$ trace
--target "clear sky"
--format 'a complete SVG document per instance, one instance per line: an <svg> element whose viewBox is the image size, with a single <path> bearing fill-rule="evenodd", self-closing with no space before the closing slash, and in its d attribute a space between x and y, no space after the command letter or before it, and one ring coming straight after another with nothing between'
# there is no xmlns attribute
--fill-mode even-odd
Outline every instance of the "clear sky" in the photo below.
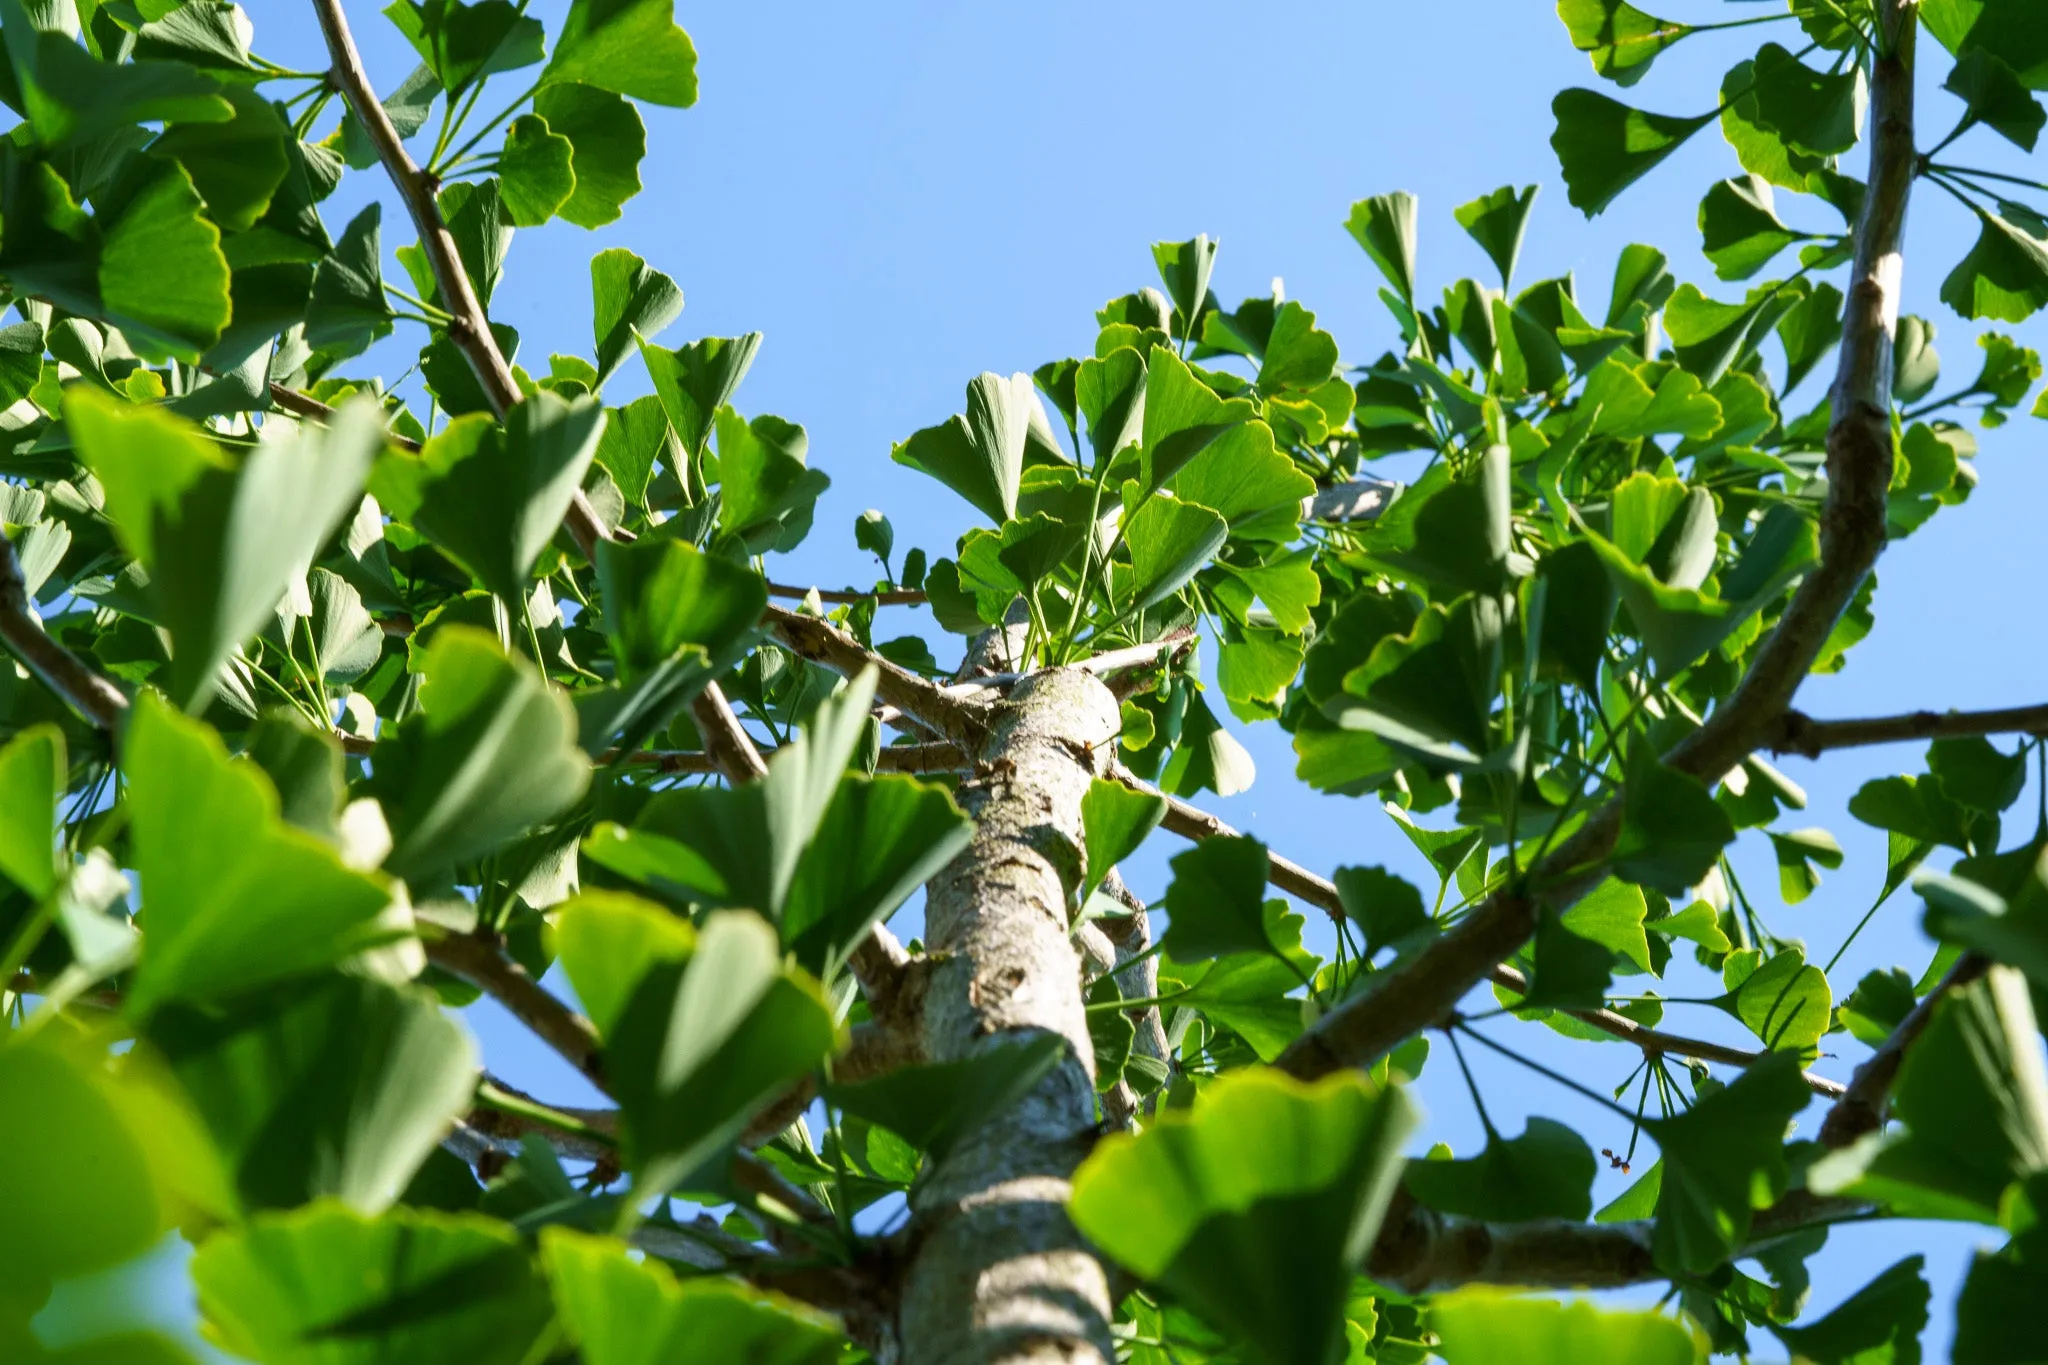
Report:
<svg viewBox="0 0 2048 1365"><path fill-rule="evenodd" d="M813 463L833 477L807 546L770 564L772 577L832 585L872 579L850 529L864 507L890 515L899 545L947 554L973 514L952 493L889 461L890 444L957 411L968 379L1089 352L1101 302L1155 281L1147 244L1206 232L1223 244L1213 284L1227 307L1281 279L1360 364L1396 342L1372 266L1341 226L1354 199L1402 188L1420 195L1423 294L1489 267L1451 219L1453 207L1505 183L1541 185L1519 278L1575 272L1584 296L1603 306L1616 251L1637 240L1663 248L1680 278L1731 299L1699 253L1695 211L1709 183L1738 169L1710 131L1590 223L1568 205L1548 141L1554 92L1599 82L1544 0L1384 0L818 4L751 2L678 7L700 53L701 101L691 111L648 110L647 190L596 234L561 224L517 235L493 312L522 331L521 361L543 370L549 350L590 352L589 255L626 245L678 280L688 305L664 341L761 330L767 340L736 402L807 426ZM2038 511L2048 503L2041 425L2023 416L1982 439L1981 489L1883 559L1876 628L1840 675L1811 682L1799 704L1827 716L2039 702L2045 648L2027 584L2043 567ZM1826 961L1882 884L1884 838L1850 820L1844 803L1867 778L1921 769L1918 749L1904 746L1781 765L1810 792L1809 818L1841 839L1849 862L1803 905L1774 909L1775 870L1761 835L1738 844L1736 865L1769 922ZM1211 808L1314 869L1377 862L1420 876L1406 842L1371 802L1315 795L1294 780L1287 735L1233 726L1260 764L1256 786ZM1990 1229L1928 1224L1841 1235L1814 1262L1813 1310L1829 1308L1903 1253L1926 1249L1934 1295L1928 1358L1945 1358L1950 1310L1971 1247L1995 1239ZM1908 239L1907 307L1938 323L1946 391L1977 371L1971 328L1937 302L1940 279L1969 246L1971 227L1952 203L1925 194ZM1576 1123L1596 1147L1626 1143L1628 1126L1550 1082L1483 1055L1472 1058L1496 1124L1512 1134L1532 1111ZM1712 108L1720 73L1764 34L1704 35L1665 55L1628 102L1675 115ZM1898 895L1832 974L1840 994L1870 968L1927 964L1918 897ZM579 1102L572 1076L486 1011L471 1011L492 1063L556 1102ZM1432 1139L1475 1152L1480 1128L1451 1061L1440 1051L1420 1085ZM322 64L313 16L298 0L253 0L259 52L302 68ZM1635 1063L1628 1049L1554 1041L1538 1028L1507 1027L1499 1035L1608 1089ZM379 89L392 89L414 58L368 3L348 7ZM1141 896L1161 894L1174 840L1160 833L1128 870ZM1665 1027L1744 1044L1741 1027L1713 1010L1674 1008ZM1844 1080L1865 1049L1837 1034L1818 1069ZM1924 143L1946 131L1958 105L1929 86ZM420 339L403 335L377 352L387 378L403 371ZM1651 7L1672 18L1726 17L1728 6L1686 2ZM1828 226L1829 211L1808 201L1780 205L1793 225ZM636 365L606 393L616 402L646 389ZM385 246L410 240L402 215L387 200ZM1602 1171L1595 1204L1617 1195L1628 1178ZM1695 988L1675 969L1667 994ZM562 6L536 3L552 29Z"/></svg>

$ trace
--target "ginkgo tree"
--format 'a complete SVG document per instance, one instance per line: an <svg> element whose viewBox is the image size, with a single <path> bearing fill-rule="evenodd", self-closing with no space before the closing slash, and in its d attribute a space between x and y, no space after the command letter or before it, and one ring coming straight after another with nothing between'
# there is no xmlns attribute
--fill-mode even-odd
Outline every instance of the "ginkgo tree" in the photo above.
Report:
<svg viewBox="0 0 2048 1365"><path fill-rule="evenodd" d="M807 538L822 488L800 423L743 405L758 334L664 344L683 307L675 279L619 246L591 259L589 351L533 358L491 313L514 235L554 220L602 230L650 169L641 106L694 103L696 53L665 0L573 0L554 31L510 0L397 0L383 13L420 58L412 72L367 72L340 0L308 0L328 62L300 72L258 56L249 17L228 0L0 0L0 98L20 119L0 147L0 276L17 319L0 330L0 1003L0 1354L13 1361L180 1361L182 1348L144 1333L49 1350L29 1325L56 1283L118 1264L181 1231L204 1331L234 1357L334 1365L877 1361L1674 1362L1778 1348L1813 1362L1917 1361L1931 1290L1911 1253L1826 1312L1809 1305L1806 1261L1829 1239L1882 1238L1889 1218L1967 1220L1988 1229L1955 1308L1958 1362L2042 1360L2048 1273L2048 1090L2033 994L2048 983L2048 816L2007 838L2048 707L1815 720L1792 703L1870 630L1879 554L1976 488L1974 438L2027 405L2043 367L2017 339L1986 331L1976 378L1943 386L1933 321L1899 314L1910 200L1927 186L1963 202L1982 232L1940 291L1962 318L2014 325L2048 304L2048 184L1965 163L1994 138L2031 152L2048 116L2048 16L2029 0L1793 0L1687 26L1613 0L1562 0L1564 33L1605 84L1558 95L1554 144L1573 205L1593 215L1711 126L1729 154L1698 215L1715 283L1680 282L1654 246L1622 251L1603 306L1566 277L1518 279L1534 190L1508 186L1455 209L1496 276L1424 287L1412 195L1364 198L1344 224L1383 279L1387 324L1360 364L1294 299L1219 300L1208 237L1153 247L1158 279L1099 308L1085 354L967 381L962 403L890 452L960 497L950 552L903 548L879 511L852 528L881 578L831 592L770 582L765 565ZM1925 770L1866 784L1848 814L1889 835L1881 910L1923 901L1933 960L1841 982L1772 923L1844 856L1770 757L1925 739ZM1520 1059L1631 1124L1644 1173L1596 1211L1592 1144L1540 1114L1478 1147L1431 1150L1408 1084L1472 1048ZM1413 844L1435 885L1364 864L1313 871L1190 804L1254 779L1218 712L1291 734L1301 782L1353 802L1360 849ZM574 1108L495 1073L453 1012L487 994L610 1101ZM1716 29L1741 57L1679 117L1629 105L1662 50ZM1158 923L1116 871L1147 839L1181 839ZM381 177L410 222L322 214L347 175ZM1778 895L1740 883L1728 851L1747 832L1776 851ZM1556 1291L1666 1284L1660 1309L1610 1310ZM1584 1045L1572 1076L1523 1055L1536 1030ZM1685 1009L1737 1020L1753 1047L1694 1037ZM368 370L377 344L418 349L396 385ZM923 604L940 635L884 631L884 612ZM922 932L906 944L887 922L922 891ZM1305 908L1329 917L1331 958L1305 948ZM639 367L652 393L614 405L605 387ZM1373 475L1376 460L1418 452L1406 485ZM1866 1046L1846 1082L1809 1068ZM1915 117L1936 75L1956 107Z"/></svg>

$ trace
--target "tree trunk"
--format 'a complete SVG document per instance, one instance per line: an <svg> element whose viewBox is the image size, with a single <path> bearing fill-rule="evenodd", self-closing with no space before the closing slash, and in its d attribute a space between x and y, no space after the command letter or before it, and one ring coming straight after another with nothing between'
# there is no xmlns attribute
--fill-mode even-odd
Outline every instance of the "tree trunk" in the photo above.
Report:
<svg viewBox="0 0 2048 1365"><path fill-rule="evenodd" d="M1086 857L1080 806L1092 778L1107 774L1119 725L1119 705L1100 680L1077 670L1050 670L1025 680L1001 709L960 797L979 825L970 847L927 886L927 947L933 966L924 1008L926 1052L934 1063L960 1059L1000 1041L1049 1031L1067 1040L1070 1053L1019 1104L964 1137L930 1175L915 1200L912 1257L903 1286L900 1335L906 1365L1050 1364L1107 1365L1115 1359L1109 1333L1111 1303L1104 1268L1065 1215L1071 1175L1096 1138L1093 1056L1082 999L1080 960L1070 932Z"/></svg>

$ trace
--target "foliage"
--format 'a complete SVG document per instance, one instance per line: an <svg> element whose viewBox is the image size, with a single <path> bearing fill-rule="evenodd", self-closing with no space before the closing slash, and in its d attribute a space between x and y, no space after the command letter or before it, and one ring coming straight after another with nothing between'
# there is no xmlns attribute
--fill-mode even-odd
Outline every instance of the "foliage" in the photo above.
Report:
<svg viewBox="0 0 2048 1365"><path fill-rule="evenodd" d="M761 336L662 343L684 291L616 245L591 260L589 354L523 364L512 328L489 320L512 241L554 219L598 230L642 187L643 106L697 99L696 53L667 0L574 0L550 27L507 0L399 0L384 12L420 64L380 102L351 81L335 0L318 0L336 72L299 73L265 60L227 0L0 1L0 99L20 120L0 151L0 1354L69 1360L28 1323L56 1282L115 1267L175 1228L195 1244L198 1310L221 1345L261 1361L830 1360L883 1353L903 1287L891 1279L946 1190L1076 1093L1124 1132L1046 1152L1036 1216L1135 1286L1109 1309L1131 1361L1692 1360L1748 1352L1751 1327L1808 1360L1917 1360L1930 1291L1913 1256L1803 1323L1806 1257L1852 1199L1858 1216L1947 1217L1998 1226L1958 1300L1957 1360L1998 1360L2040 1299L2048 1087L2031 991L2048 988L2048 824L2014 843L2005 827L2048 723L1911 721L1923 769L1868 783L1848 805L1889 844L1881 908L1932 855L1917 887L1942 946L1926 971L1830 980L1728 852L1768 845L1790 906L1845 860L1762 750L1821 731L1783 710L1704 767L1698 748L1769 685L1836 669L1870 629L1875 579L1810 606L1838 575L1855 421L1881 419L1870 540L1901 539L1972 496L1978 447L1965 421L2004 424L2036 388L2041 358L2010 335L1980 336L1968 386L1940 390L1935 323L1859 315L1868 224L1900 189L1848 160L1919 68L1961 103L1902 176L1963 201L1981 233L1941 299L1965 320L2026 321L2048 303L2048 185L1942 159L1974 133L2032 152L2048 113L2048 18L2024 0L1798 0L1698 24L1662 19L1621 0L1562 0L1557 13L1598 76L1628 97L1679 42L1736 41L1720 85L1669 115L1602 89L1559 94L1552 141L1572 206L1598 214L1712 127L1727 145L1697 215L1713 284L1680 282L1669 256L1632 244L1613 263L1604 303L1521 259L1537 190L1507 184L1453 212L1494 268L1440 287L1425 274L1426 206L1395 191L1360 199L1343 227L1385 285L1383 340L1349 361L1314 311L1277 290L1225 306L1207 236L1152 248L1157 281L1106 302L1077 337L1079 354L969 381L894 460L939 482L975 517L951 546L906 546L878 509L850 542L880 579L771 607L768 558L804 543L827 484L796 421L740 406ZM1619 1200L1593 1214L1593 1145L1534 1116L1483 1148L1407 1160L1407 1088L1445 1033L1515 1055L1516 1023L1641 1046L1587 1087L1659 1153ZM985 1027L957 1056L915 1012L964 958L902 951L883 926L925 884L1010 858L1053 863L1073 956L1032 965L1074 998L1070 1028ZM1220 712L1291 738L1296 777L1337 796L1373 797L1436 884L1398 877L1369 852L1326 882L1184 804L1257 775ZM1055 811L1056 852L968 814L1012 778L1006 676L1093 662L1114 684L1122 730ZM617 1108L569 1110L484 1072L453 1011L492 994ZM1845 1032L1897 1061L1892 1129L1793 1139ZM1459 1285L1458 1246L1483 1243L1539 1284L1669 1279L1679 1311L1610 1312ZM1500 1021L1419 1009L1387 1037L1344 1048L1339 1023L1428 993L1415 985L1462 942L1498 948L1453 994L1493 975ZM1160 941L1109 878L1160 826L1205 837L1173 858ZM433 229L385 257L386 206L328 221L343 176L388 177L406 219ZM1756 1052L1652 1034L1668 1009L1720 1010ZM1002 675L942 689L950 646L1007 635ZM931 608L934 636L876 640L884 605ZM1303 917L1270 887L1331 915L1329 960L1303 945ZM908 1230L854 1216L901 1195ZM388 387L372 370L402 344L408 374ZM975 1008L1026 984L975 978ZM1569 1268L1514 1262L1530 1238Z"/></svg>

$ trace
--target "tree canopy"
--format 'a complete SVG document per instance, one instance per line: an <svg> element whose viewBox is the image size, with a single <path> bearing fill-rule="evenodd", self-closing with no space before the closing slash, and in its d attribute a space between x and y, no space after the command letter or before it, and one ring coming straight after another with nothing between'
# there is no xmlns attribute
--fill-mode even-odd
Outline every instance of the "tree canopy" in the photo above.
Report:
<svg viewBox="0 0 2048 1365"><path fill-rule="evenodd" d="M2048 809L2014 811L2048 743L2048 704L1818 719L1793 703L1870 632L1881 552L1973 496L1979 429L2048 411L2036 352L1985 330L1975 379L1943 382L1933 320L1901 314L1901 279L1939 268L1942 303L1966 321L2017 326L2048 304L2048 184L1965 163L1994 139L2031 154L2048 115L2048 14L2030 0L1789 0L1680 24L1618 0L1560 0L1563 34L1594 72L1550 107L1571 206L1598 215L1694 138L1726 143L1697 222L1714 281L1681 281L1656 245L1622 250L1602 301L1521 261L1535 190L1510 183L1453 211L1494 272L1445 284L1418 275L1419 203L1399 190L1359 199L1342 225L1381 278L1382 329L1350 354L1283 290L1225 305L1209 236L1152 245L1156 275L1094 311L1090 353L977 377L888 455L958 496L949 554L902 547L881 510L851 528L881 576L833 590L772 579L829 486L800 423L747 404L760 334L680 340L683 292L661 263L609 245L589 260L589 350L526 358L493 302L542 285L505 268L514 234L555 221L601 231L654 174L641 107L695 104L697 52L665 0L573 0L551 26L506 0L398 0L384 11L419 64L371 74L339 0L309 0L328 64L301 72L260 57L250 16L228 0L0 0L0 281L15 316L0 339L0 1356L51 1365L188 1360L176 1341L139 1331L53 1348L31 1326L55 1287L184 1236L203 1331L230 1356L283 1365L1063 1360L1284 1365L1684 1362L1778 1351L1825 1365L1917 1362L1934 1286L1894 1220L1955 1219L1986 1232L1953 1308L1957 1362L2048 1361L2048 1082L2037 1003L2048 984ZM1924 740L1920 770L1865 784L1847 814L1887 837L1881 913L1923 917L1932 959L1846 981L1784 919L1845 856L1773 757ZM1348 803L1360 850L1412 844L1432 871L1421 886L1376 861L1315 869L1201 809L1256 776L1222 716L1289 735L1301 783ZM1467 1059L1497 1053L1628 1125L1619 1154L1550 1116L1497 1130ZM596 1108L529 1091L477 1046L457 1012L487 996L606 1097ZM1845 1301L1813 1304L1806 1262L1831 1238L1899 1241L1900 1258ZM1711 30L1744 31L1719 88L1638 94L1669 47ZM1468 1081L1484 1146L1435 1147L1410 1087L1431 1065ZM1966 204L1981 235L1959 261L1912 253L1909 209L1924 186ZM1163 900L1148 908L1116 870L1148 841L1180 840ZM349 175L387 183L409 222L322 212ZM1728 849L1745 834L1775 851L1777 892L1738 879ZM1612 1307L1568 1291L1667 1286L1656 1307ZM1951 128L1915 116L1935 77L1963 110ZM399 335L418 361L388 383L368 353ZM1585 1060L1566 1074L1527 1054L1559 1035ZM1601 1159L1634 1183L1596 1208ZM921 894L918 934L888 927Z"/></svg>

